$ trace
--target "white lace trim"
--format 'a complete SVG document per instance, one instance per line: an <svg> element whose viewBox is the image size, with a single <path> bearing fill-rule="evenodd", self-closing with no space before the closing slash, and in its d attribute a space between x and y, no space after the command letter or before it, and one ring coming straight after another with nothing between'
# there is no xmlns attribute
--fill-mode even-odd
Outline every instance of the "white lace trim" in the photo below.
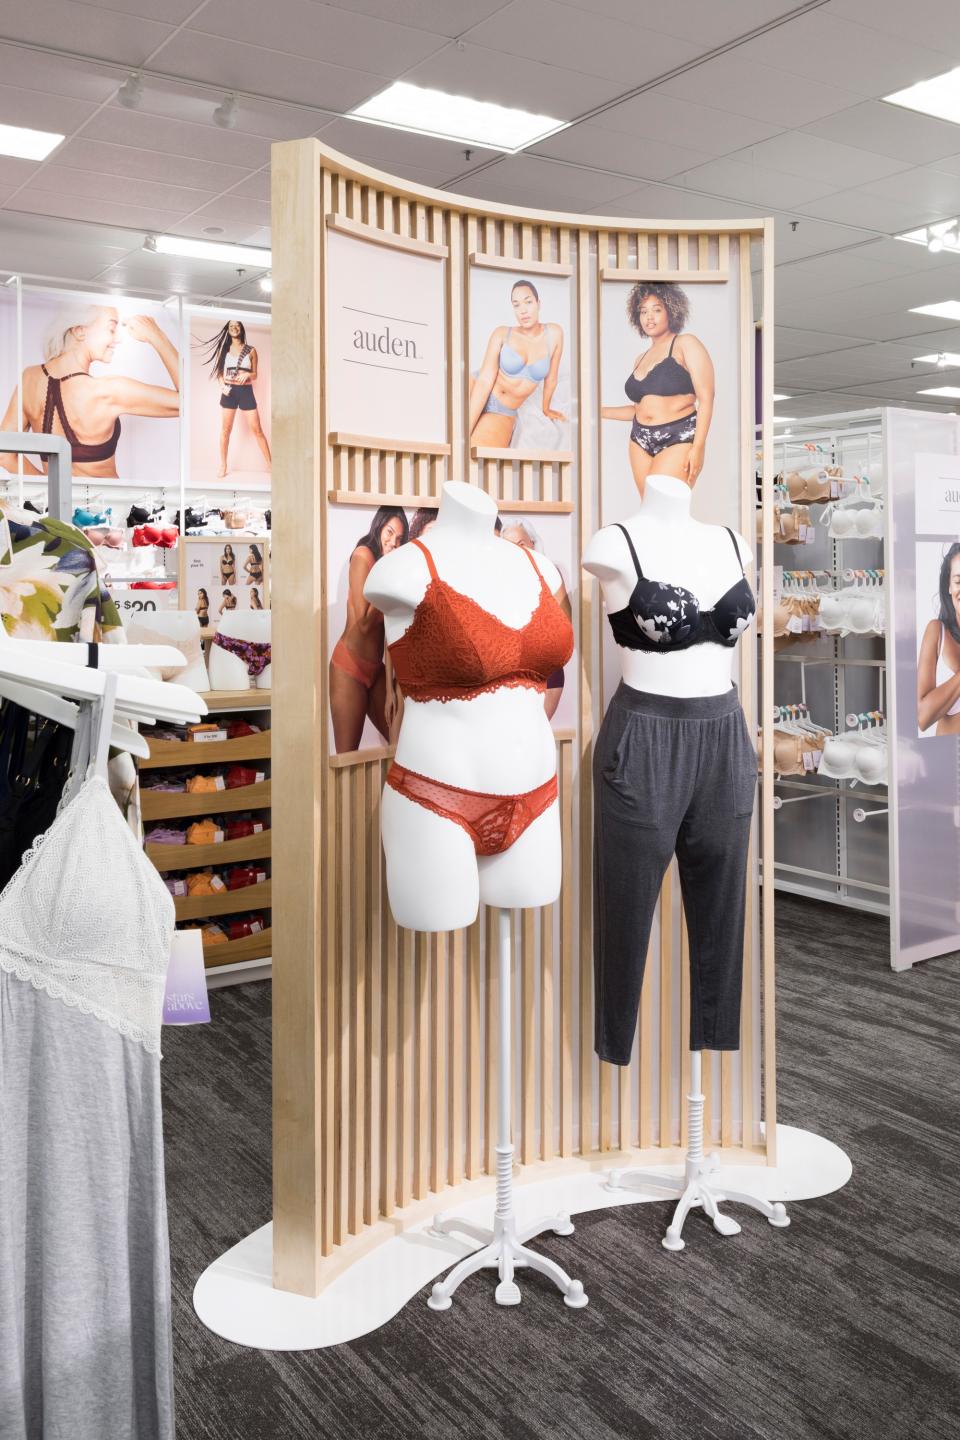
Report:
<svg viewBox="0 0 960 1440"><path fill-rule="evenodd" d="M128 1019L115 1014L88 998L77 993L53 978L38 971L28 962L0 953L0 970L5 972L73 1008L102 1021L118 1033L143 1045L146 1050L161 1057L159 1035L152 1035Z"/></svg>

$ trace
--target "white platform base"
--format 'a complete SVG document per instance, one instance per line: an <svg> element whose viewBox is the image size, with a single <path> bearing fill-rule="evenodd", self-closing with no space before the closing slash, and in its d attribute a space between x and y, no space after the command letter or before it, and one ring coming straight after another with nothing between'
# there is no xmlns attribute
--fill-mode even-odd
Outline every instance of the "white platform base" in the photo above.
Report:
<svg viewBox="0 0 960 1440"><path fill-rule="evenodd" d="M307 1298L272 1288L272 1226L266 1224L215 1261L198 1280L193 1296L197 1315L208 1328L229 1341L260 1349L291 1351L325 1347L351 1340L382 1326L428 1283L476 1250L478 1241L431 1234L432 1219L426 1217L421 1224L379 1245L334 1279L318 1298ZM848 1157L837 1145L812 1133L787 1126L777 1126L779 1164L774 1169L760 1166L722 1166L712 1177L715 1187L728 1195L746 1193L772 1202L793 1202L830 1194L847 1183L853 1170ZM540 1216L578 1213L665 1198L663 1188L607 1190L597 1172L581 1168L566 1175L519 1185L516 1190L517 1227L520 1234ZM493 1196L488 1194L458 1207L459 1215L489 1233ZM682 1177L682 1164L649 1170L663 1180ZM656 1247L636 1258L636 1263L654 1265L662 1252ZM576 1263L576 1239L572 1237L566 1262ZM603 1295L592 1297L594 1305L603 1303Z"/></svg>

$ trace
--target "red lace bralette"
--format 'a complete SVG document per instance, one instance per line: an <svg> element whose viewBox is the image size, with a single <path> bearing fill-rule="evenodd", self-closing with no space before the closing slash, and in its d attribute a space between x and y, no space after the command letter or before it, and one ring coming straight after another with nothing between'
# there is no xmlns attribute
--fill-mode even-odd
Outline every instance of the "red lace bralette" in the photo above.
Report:
<svg viewBox="0 0 960 1440"><path fill-rule="evenodd" d="M540 581L540 599L529 620L519 630L507 625L439 577L431 553L421 541L412 540L426 558L431 579L406 632L388 647L403 695L414 700L467 700L504 686L522 686L545 692L547 678L570 659L573 648L573 631L571 623L552 594L532 556L524 550Z"/></svg>

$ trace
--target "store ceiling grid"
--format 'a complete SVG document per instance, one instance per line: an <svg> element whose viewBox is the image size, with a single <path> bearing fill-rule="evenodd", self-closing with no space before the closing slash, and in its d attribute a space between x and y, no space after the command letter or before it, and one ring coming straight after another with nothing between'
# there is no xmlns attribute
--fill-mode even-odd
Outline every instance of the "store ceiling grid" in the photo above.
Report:
<svg viewBox="0 0 960 1440"><path fill-rule="evenodd" d="M883 103L880 97L960 64L960 7L950 0L723 0L271 0L35 0L0 0L0 123L61 130L68 138L45 163L0 158L0 266L131 289L182 290L260 300L256 271L238 277L224 267L146 254L139 247L149 230L199 236L215 226L225 241L270 244L269 159L272 141L315 134L335 149L413 181L493 201L600 214L683 219L775 215L777 228L777 390L792 396L786 410L797 417L890 402L944 408L917 393L935 372L939 383L959 383L960 371L910 370L916 354L960 349L959 328L909 309L960 295L960 257L895 241L895 233L960 213L960 127ZM551 114L576 123L517 156L476 148L467 162L463 145L350 121L341 114L399 79ZM145 78L141 106L124 110L115 98L130 69ZM235 128L219 129L211 115L227 91L239 94Z"/></svg>

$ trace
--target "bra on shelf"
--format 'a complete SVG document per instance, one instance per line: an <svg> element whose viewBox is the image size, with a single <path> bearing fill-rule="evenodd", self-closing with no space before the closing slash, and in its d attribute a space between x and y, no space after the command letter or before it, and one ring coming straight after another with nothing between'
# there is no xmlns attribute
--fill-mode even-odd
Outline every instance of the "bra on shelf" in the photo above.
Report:
<svg viewBox="0 0 960 1440"><path fill-rule="evenodd" d="M710 610L701 610L697 597L684 588L648 579L644 576L630 534L622 524L617 524L626 539L637 576L637 583L625 608L607 615L616 643L625 648L647 651L680 651L699 644L710 643L733 647L756 612L756 601L745 575L736 540L732 532L726 527L741 569L741 579L728 589Z"/></svg>
<svg viewBox="0 0 960 1440"><path fill-rule="evenodd" d="M545 581L529 550L519 546L539 579L539 601L527 622L520 628L511 627L439 577L432 554L420 540L411 541L424 555L431 578L406 631L388 647L398 681L405 697L415 700L467 700L504 686L532 688L544 692L549 677L568 662L573 650L573 628Z"/></svg>

